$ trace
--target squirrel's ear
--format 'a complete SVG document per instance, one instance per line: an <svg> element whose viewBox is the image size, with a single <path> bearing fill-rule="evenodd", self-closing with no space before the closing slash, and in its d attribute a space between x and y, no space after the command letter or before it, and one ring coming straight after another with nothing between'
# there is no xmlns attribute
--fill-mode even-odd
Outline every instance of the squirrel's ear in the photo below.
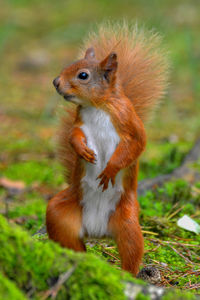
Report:
<svg viewBox="0 0 200 300"><path fill-rule="evenodd" d="M104 71L104 76L107 81L114 79L114 76L116 72L118 64L117 59L117 54L115 52L111 52L100 64L101 69Z"/></svg>
<svg viewBox="0 0 200 300"><path fill-rule="evenodd" d="M88 59L94 59L95 57L95 52L93 47L91 47L87 49L85 55L85 57L83 58Z"/></svg>

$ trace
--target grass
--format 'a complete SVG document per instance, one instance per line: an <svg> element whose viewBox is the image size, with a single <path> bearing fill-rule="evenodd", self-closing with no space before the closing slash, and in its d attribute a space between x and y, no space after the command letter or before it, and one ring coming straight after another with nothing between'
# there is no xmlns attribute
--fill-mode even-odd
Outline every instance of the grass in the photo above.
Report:
<svg viewBox="0 0 200 300"><path fill-rule="evenodd" d="M8 205L7 217L26 229L31 235L37 231L44 222L45 210L47 200L65 185L62 169L55 157L55 139L60 107L64 102L54 91L52 81L64 66L75 58L82 39L97 23L103 20L125 18L130 21L137 21L148 28L153 28L163 36L163 43L169 51L169 60L171 64L171 73L169 91L151 123L146 125L149 141L146 151L141 158L139 179L150 178L170 172L180 165L185 155L199 136L200 121L199 114L200 110L199 53L200 3L194 0L189 1L146 1L104 1L79 0L73 1L40 1L10 0L1 4L0 19L0 49L1 59L0 120L0 174L13 180L22 180L26 186L25 191L16 195L11 195L4 189L0 187L0 210L4 215L6 200ZM152 264L158 267L162 274L162 285L190 289L196 293L200 266L199 236L177 227L176 222L184 214L191 216L198 222L200 214L199 199L200 181L191 186L184 181L166 184L163 188L150 192L140 198L141 208L141 224L145 233L145 253L143 265ZM112 241L88 241L87 250L109 261L114 267L119 268L120 263L115 245ZM193 167L199 170L199 161Z"/></svg>

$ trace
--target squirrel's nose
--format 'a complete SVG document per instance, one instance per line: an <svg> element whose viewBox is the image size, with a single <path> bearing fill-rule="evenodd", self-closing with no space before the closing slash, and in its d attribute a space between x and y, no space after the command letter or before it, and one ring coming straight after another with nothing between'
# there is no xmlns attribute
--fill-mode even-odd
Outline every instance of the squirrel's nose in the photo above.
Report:
<svg viewBox="0 0 200 300"><path fill-rule="evenodd" d="M60 77L59 76L57 77L53 80L53 85L55 86L56 90L59 86Z"/></svg>

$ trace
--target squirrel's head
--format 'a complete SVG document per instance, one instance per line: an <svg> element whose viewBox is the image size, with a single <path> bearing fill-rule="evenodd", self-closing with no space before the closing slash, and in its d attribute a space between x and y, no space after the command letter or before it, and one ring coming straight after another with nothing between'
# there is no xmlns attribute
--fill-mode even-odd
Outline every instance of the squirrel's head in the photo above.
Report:
<svg viewBox="0 0 200 300"><path fill-rule="evenodd" d="M98 62L95 56L95 52L93 48L88 48L83 59L79 60L65 68L58 77L54 79L53 83L58 93L62 95L65 99L80 105L94 105L101 104L102 101L108 99L109 94L115 90L116 82L117 61L117 57L116 53L112 52L102 61Z"/></svg>

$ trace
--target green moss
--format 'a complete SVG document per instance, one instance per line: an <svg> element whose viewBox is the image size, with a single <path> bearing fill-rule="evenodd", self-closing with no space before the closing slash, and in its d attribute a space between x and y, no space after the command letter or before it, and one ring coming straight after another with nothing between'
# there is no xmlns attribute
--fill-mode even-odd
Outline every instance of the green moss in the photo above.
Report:
<svg viewBox="0 0 200 300"><path fill-rule="evenodd" d="M27 233L23 231L17 226L10 226L3 217L0 217L0 270L4 272L10 279L14 280L20 289L26 290L29 285L34 286L36 296L40 291L44 291L57 279L59 275L71 268L71 266L76 265L76 269L65 285L60 290L58 299L65 299L67 294L73 299L110 299L112 295L116 299L124 299L123 288L121 281L127 278L131 279L130 275L125 273L120 272L91 254L85 254L75 253L69 250L62 249L56 244L50 241L44 243L39 241L35 241L30 238Z"/></svg>
<svg viewBox="0 0 200 300"><path fill-rule="evenodd" d="M117 270L98 258L92 254L84 253L77 253L60 247L56 244L50 241L43 242L31 239L28 234L19 227L8 224L4 217L0 216L0 271L7 276L10 280L14 281L19 289L26 291L31 288L33 292L32 298L37 299L56 282L59 276L67 271L73 266L74 270L69 278L62 286L58 294L56 299L64 299L68 298L76 300L87 299L115 299L120 300L125 299L124 290L124 285L126 281L134 283L141 284L141 282L132 278L128 273ZM148 299L148 296L143 295L140 291L137 299ZM181 299L185 299L183 294L180 293ZM145 289L146 284L142 284Z"/></svg>
<svg viewBox="0 0 200 300"><path fill-rule="evenodd" d="M168 266L168 278L170 285L176 282L176 286L180 288L187 288L188 282L192 284L198 284L198 277L194 275L191 275L189 271L198 269L200 250L198 246L200 243L200 235L196 235L196 234L178 227L177 220L185 214L190 216L194 215L194 220L198 221L199 197L199 193L194 193L190 185L186 182L182 180L168 183L153 192L149 192L140 198L141 208L141 223L144 229L145 230L153 232L157 235L149 234L145 235L145 248L146 252L144 256L144 264L155 264L155 268L159 264ZM187 259L191 260L193 264L188 263ZM189 247L185 247L184 244L189 244ZM177 278L177 274L179 274L178 280ZM195 289L191 292L195 293ZM182 254L185 257L181 257Z"/></svg>
<svg viewBox="0 0 200 300"><path fill-rule="evenodd" d="M25 300L27 299L20 290L16 287L15 283L8 279L0 272L0 300Z"/></svg>
<svg viewBox="0 0 200 300"><path fill-rule="evenodd" d="M44 183L50 185L57 186L63 183L63 178L61 168L57 161L53 161L43 160L42 162L38 161L30 161L13 163L13 164L8 166L4 169L1 170L4 172L4 176L14 180L20 180L24 181L27 185L29 185L36 182L39 183Z"/></svg>
<svg viewBox="0 0 200 300"><path fill-rule="evenodd" d="M151 299L150 295L145 295L141 293L140 293L136 296L135 300L151 300Z"/></svg>
<svg viewBox="0 0 200 300"><path fill-rule="evenodd" d="M16 198L10 206L9 209L7 216L11 219L21 219L21 226L28 230L30 234L34 234L44 223L45 221L46 203L42 197L41 196L41 195L35 192L32 192L25 195L25 199L22 206L20 199Z"/></svg>
<svg viewBox="0 0 200 300"><path fill-rule="evenodd" d="M182 142L172 143L168 141L163 142L163 141L155 144L151 142L147 143L147 148L145 153L142 157L140 163L139 180L147 178L152 178L159 175L168 173L172 172L175 168L179 167L184 157L189 150L193 145L190 143Z"/></svg>
<svg viewBox="0 0 200 300"><path fill-rule="evenodd" d="M39 195L35 193L34 193L27 195L27 200L23 202L23 206L22 204L21 206L19 202L17 205L10 209L8 215L10 218L23 216L42 215L44 216L46 208L46 204L44 200L43 198L42 200L41 195L39 198Z"/></svg>
<svg viewBox="0 0 200 300"><path fill-rule="evenodd" d="M176 218L186 213L189 214L194 214L199 204L200 196L199 194L195 195L193 193L190 184L180 178L179 180L174 181L166 183L164 186L153 191L149 191L144 195L139 197L141 208L142 217L150 217L155 216L159 218L160 217L164 218L165 217L170 221L169 215L175 211L175 209L181 208L179 213L175 215Z"/></svg>
<svg viewBox="0 0 200 300"><path fill-rule="evenodd" d="M170 299L177 300L193 300L198 299L195 295L189 292L185 291L184 292L177 290L171 290L167 292L165 292L167 293L163 295L162 300L172 300Z"/></svg>

